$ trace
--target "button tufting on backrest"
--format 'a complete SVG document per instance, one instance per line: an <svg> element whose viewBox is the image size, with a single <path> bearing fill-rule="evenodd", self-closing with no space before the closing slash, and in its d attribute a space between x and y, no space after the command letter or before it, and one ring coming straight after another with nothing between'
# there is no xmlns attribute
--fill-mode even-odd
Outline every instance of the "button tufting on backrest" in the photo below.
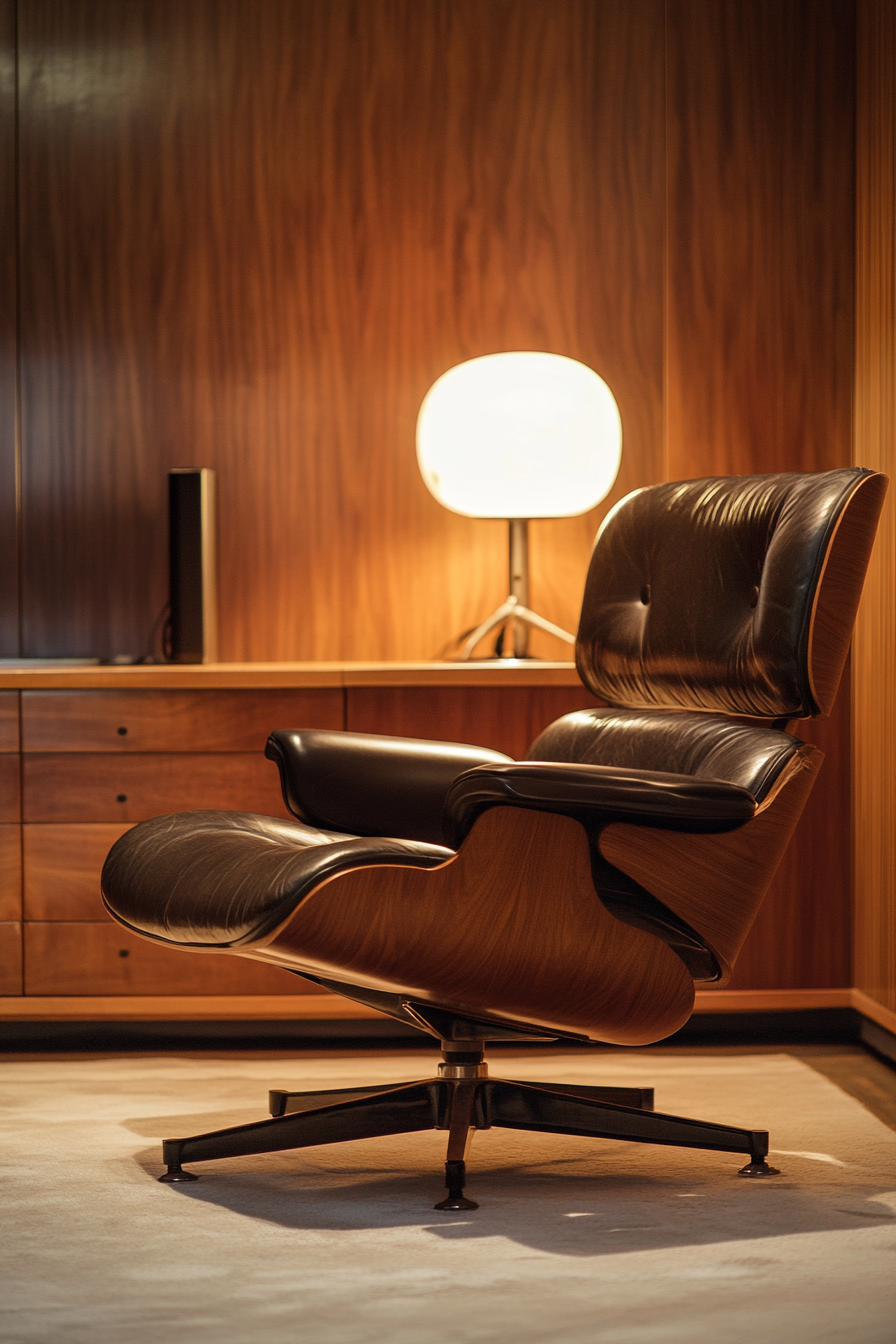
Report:
<svg viewBox="0 0 896 1344"><path fill-rule="evenodd" d="M815 598L834 532L856 489L874 475L858 467L826 472L701 479L646 487L628 496L606 517L594 548L586 584L576 649L577 669L588 687L600 698L617 706L711 710L760 717L805 717L818 712L808 663ZM651 583L644 584L645 559Z"/></svg>

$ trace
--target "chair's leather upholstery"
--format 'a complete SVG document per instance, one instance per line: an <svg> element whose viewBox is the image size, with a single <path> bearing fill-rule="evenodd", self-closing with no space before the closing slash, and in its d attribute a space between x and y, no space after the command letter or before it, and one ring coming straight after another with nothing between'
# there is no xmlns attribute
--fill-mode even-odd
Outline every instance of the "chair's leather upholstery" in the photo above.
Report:
<svg viewBox="0 0 896 1344"><path fill-rule="evenodd" d="M446 840L458 848L479 815L489 807L507 805L574 816L592 830L618 821L695 833L719 833L738 827L754 816L757 804L748 790L722 781L693 779L683 774L594 765L525 762L479 768L457 777L446 798L445 821Z"/></svg>
<svg viewBox="0 0 896 1344"><path fill-rule="evenodd" d="M815 594L842 505L870 473L857 467L828 472L700 479L647 487L628 496L608 515L598 535L587 578L576 648L577 667L584 682L598 698L616 706L689 709L774 718L811 716L819 712L809 672L809 639Z"/></svg>
<svg viewBox="0 0 896 1344"><path fill-rule="evenodd" d="M323 730L277 731L270 735L264 754L278 765L284 797L292 814L313 826L360 835L392 835L439 844L443 841L442 815L445 797L456 776L479 765L507 763L513 759L499 752L462 744Z"/></svg>
<svg viewBox="0 0 896 1344"><path fill-rule="evenodd" d="M787 763L798 753L801 743L785 732L741 723L717 715L603 708L576 711L554 722L535 740L527 755L531 761L565 762L684 775L697 780L716 780L740 787L761 803Z"/></svg>
<svg viewBox="0 0 896 1344"><path fill-rule="evenodd" d="M260 938L276 928L315 885L338 872L376 863L430 867L450 859L452 850L407 840L359 838L320 830L299 823L243 812L200 811L154 818L128 831L111 850L103 869L102 884L105 905L118 921L145 935L184 946L225 948Z"/></svg>

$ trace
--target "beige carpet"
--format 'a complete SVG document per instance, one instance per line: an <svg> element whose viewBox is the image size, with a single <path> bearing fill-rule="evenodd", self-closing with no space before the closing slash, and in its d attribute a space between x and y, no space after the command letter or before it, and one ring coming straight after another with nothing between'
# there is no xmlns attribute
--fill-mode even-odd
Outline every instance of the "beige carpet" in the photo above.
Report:
<svg viewBox="0 0 896 1344"><path fill-rule="evenodd" d="M828 1344L891 1344L896 1338L896 1134L807 1065L787 1055L675 1056L645 1052L492 1058L492 1073L525 1079L656 1085L658 1110L770 1129L782 1176L770 1181L739 1181L737 1156L493 1130L474 1137L468 1192L482 1207L466 1215L435 1213L446 1136L425 1133L196 1166L203 1178L192 1186L161 1186L158 1139L263 1117L267 1086L314 1087L426 1077L434 1060L421 1055L237 1060L165 1057L4 1063L0 1068L4 1121L2 1344L293 1344L430 1343L563 1341L567 1344Z"/></svg>

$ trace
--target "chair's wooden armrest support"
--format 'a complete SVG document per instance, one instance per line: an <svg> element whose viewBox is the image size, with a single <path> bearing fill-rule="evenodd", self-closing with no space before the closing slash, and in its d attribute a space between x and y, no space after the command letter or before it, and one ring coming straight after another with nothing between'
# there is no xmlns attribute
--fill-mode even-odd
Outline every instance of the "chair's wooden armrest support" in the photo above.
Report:
<svg viewBox="0 0 896 1344"><path fill-rule="evenodd" d="M696 779L691 776L605 766L542 762L523 762L510 764L482 765L457 778L448 790L445 806L445 835L448 843L457 848L482 812L493 806L511 806L564 814L575 818L593 830L617 821L693 833L720 833L743 825L755 816L757 804L748 790L722 781Z"/></svg>
<svg viewBox="0 0 896 1344"><path fill-rule="evenodd" d="M720 985L727 983L731 971L802 812L824 756L813 745L804 745L777 788L772 792L752 820L727 834L699 835L662 831L628 823L611 824L601 832L598 842L601 853L615 867L635 880L697 932L714 954L724 973Z"/></svg>

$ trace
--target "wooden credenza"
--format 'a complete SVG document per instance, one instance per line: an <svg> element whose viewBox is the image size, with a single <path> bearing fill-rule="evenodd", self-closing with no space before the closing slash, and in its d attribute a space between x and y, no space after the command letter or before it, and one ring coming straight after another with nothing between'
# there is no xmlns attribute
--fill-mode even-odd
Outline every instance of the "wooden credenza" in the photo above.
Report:
<svg viewBox="0 0 896 1344"><path fill-rule="evenodd" d="M100 899L99 874L108 849L134 822L169 812L207 808L237 809L287 817L276 767L262 755L266 737L275 728L341 728L479 743L520 757L543 726L565 712L594 703L569 664L532 666L384 665L225 665L203 666L0 670L0 993L5 1017L114 1017L361 1016L363 1012L284 971L237 958L171 951L129 934L107 916Z"/></svg>

